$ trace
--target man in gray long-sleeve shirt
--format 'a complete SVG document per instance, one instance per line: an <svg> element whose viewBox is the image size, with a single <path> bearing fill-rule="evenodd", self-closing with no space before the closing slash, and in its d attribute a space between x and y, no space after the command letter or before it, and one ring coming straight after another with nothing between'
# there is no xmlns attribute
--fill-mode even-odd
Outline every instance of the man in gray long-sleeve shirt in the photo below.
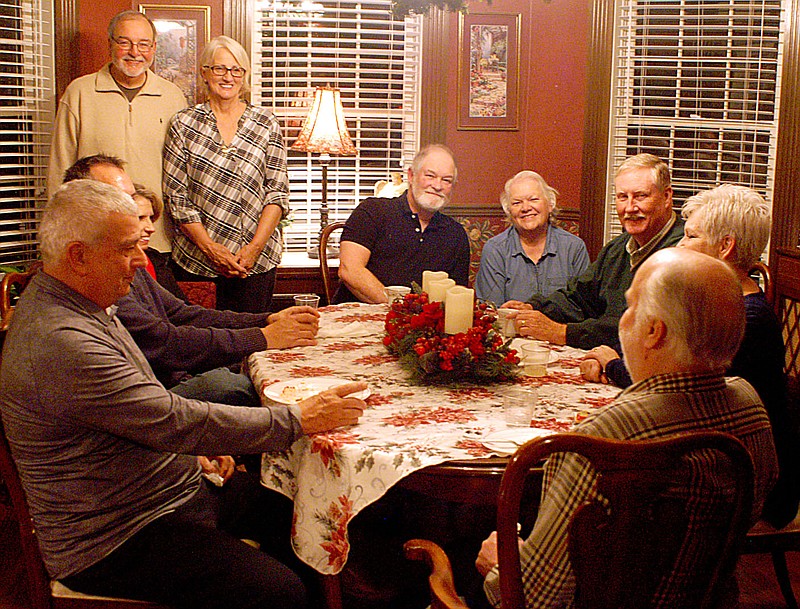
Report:
<svg viewBox="0 0 800 609"><path fill-rule="evenodd" d="M257 314L215 310L187 304L174 296L143 269L137 269L129 293L118 301L117 315L143 352L158 379L167 388L185 397L245 406L260 406L260 398L246 375L233 373L224 367L239 363L251 353L269 348L283 348L315 344L318 315L305 307L293 307L274 314ZM130 194L139 205L139 216L143 224L142 248L147 248L149 233L153 232L151 219L154 209L149 200L143 202L135 192L134 184L124 169L124 161L112 156L98 154L79 159L64 174L64 183L79 179L91 179L115 186Z"/></svg>
<svg viewBox="0 0 800 609"><path fill-rule="evenodd" d="M79 591L148 599L178 607L227 607L234 598L238 607L265 606L295 608L304 604L304 591L297 577L281 563L216 528L222 499L211 494L202 481L195 456L284 450L302 435L356 422L365 405L358 399L343 397L364 388L363 383L350 383L288 408L241 408L186 399L165 391L134 341L116 317L114 303L128 292L135 271L147 262L139 244L141 231L135 203L119 189L93 181L77 180L58 191L44 213L40 228L43 268L21 296L5 342L0 375L0 413L25 490L48 572Z"/></svg>

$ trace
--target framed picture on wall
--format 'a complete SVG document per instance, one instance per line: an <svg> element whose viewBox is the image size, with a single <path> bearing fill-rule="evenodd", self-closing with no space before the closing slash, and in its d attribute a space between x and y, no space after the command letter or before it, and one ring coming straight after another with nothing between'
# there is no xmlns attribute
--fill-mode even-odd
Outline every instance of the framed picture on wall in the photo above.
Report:
<svg viewBox="0 0 800 609"><path fill-rule="evenodd" d="M183 91L190 106L201 102L199 84L200 76L199 57L206 43L210 40L211 22L211 8L207 6L149 4L139 4L139 11L147 15L154 22L157 32L157 44L156 55L153 67L154 72L175 84Z"/></svg>
<svg viewBox="0 0 800 609"><path fill-rule="evenodd" d="M458 130L517 130L519 126L519 76L521 14L468 14L460 13L459 18L458 61Z"/></svg>

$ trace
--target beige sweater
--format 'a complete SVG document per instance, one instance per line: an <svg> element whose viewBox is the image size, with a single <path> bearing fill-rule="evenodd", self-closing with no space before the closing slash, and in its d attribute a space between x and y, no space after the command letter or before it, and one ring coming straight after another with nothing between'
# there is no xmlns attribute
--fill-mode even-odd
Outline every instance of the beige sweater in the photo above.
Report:
<svg viewBox="0 0 800 609"><path fill-rule="evenodd" d="M100 153L116 156L127 163L126 170L134 182L140 183L161 194L162 152L165 137L171 117L186 106L186 98L177 86L151 72L147 72L147 81L130 103L112 78L107 64L98 72L80 77L70 83L60 101L53 132L48 175L48 194L54 192L62 182L64 172L79 158ZM162 252L170 250L170 230L161 217L151 240L151 247Z"/></svg>

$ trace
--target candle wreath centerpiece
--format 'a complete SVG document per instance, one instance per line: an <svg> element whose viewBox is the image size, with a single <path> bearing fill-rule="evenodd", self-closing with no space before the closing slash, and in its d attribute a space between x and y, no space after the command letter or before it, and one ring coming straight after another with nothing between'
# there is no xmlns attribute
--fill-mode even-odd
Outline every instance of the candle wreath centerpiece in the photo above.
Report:
<svg viewBox="0 0 800 609"><path fill-rule="evenodd" d="M445 384L468 380L480 382L494 382L511 380L519 373L519 359L515 350L510 347L511 340L505 340L496 324L497 314L493 306L482 302L472 304L471 326L464 331L452 333L445 332L445 301L430 301L429 296L415 284L412 293L391 303L385 322L386 334L383 341L389 352L399 357L401 366L409 372L413 382Z"/></svg>

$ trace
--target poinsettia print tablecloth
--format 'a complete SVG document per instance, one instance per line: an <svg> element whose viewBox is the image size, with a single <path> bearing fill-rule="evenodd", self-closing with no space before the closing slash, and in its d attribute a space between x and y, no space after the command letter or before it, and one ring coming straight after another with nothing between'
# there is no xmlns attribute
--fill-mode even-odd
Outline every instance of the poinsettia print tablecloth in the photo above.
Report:
<svg viewBox="0 0 800 609"><path fill-rule="evenodd" d="M620 390L613 387L583 381L578 369L583 352L567 347L553 347L559 359L549 365L547 377L520 376L514 384L477 385L473 383L445 386L412 385L397 358L389 354L382 342L387 306L352 303L320 308L320 329L335 337L319 339L317 346L255 353L247 360L254 385L261 391L277 383L317 377L335 377L347 381L367 381L370 391L364 414L357 425L298 439L288 451L264 454L262 461L261 484L294 500L293 545L298 557L322 574L338 574L344 566L349 552L347 525L360 510L380 498L393 484L416 470L452 459L474 459L495 454L481 444L483 436L506 429L502 404L504 392L513 386L537 387L538 401L531 426L559 431L570 430L579 413L608 405Z"/></svg>

